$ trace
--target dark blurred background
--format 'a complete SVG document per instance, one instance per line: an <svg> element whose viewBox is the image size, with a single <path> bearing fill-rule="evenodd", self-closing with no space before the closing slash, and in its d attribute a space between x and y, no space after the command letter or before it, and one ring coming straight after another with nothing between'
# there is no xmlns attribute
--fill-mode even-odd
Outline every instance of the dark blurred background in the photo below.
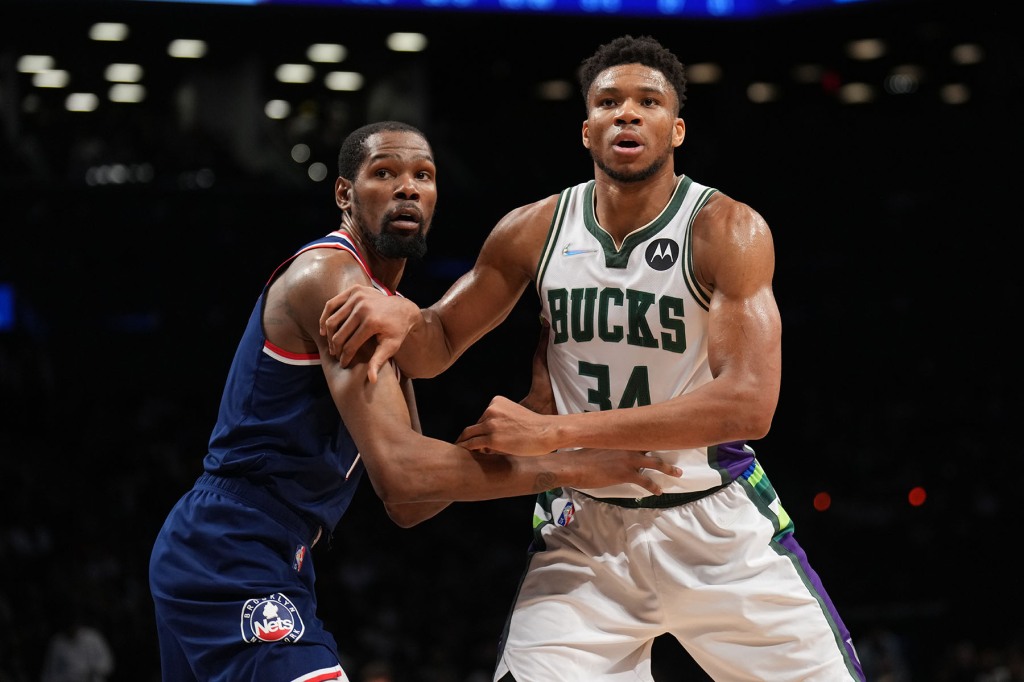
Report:
<svg viewBox="0 0 1024 682"><path fill-rule="evenodd" d="M693 67L677 169L756 207L773 229L777 253L775 288L785 327L783 392L772 432L755 447L875 680L1023 680L1020 578L1019 388L1020 210L1024 52L1009 3L878 0L744 17L589 16L301 5L241 7L163 2L8 2L0 10L0 682L40 681L45 651L72 608L85 614L109 642L117 663L110 680L160 679L146 575L150 546L167 510L197 477L232 352L262 283L282 259L339 223L332 196L337 148L346 133L371 119L398 118L420 126L433 141L442 196L425 261L409 266L401 292L426 306L469 267L489 229L506 211L590 177L593 169L579 138L584 112L574 70L598 45L624 33L654 35ZM488 680L501 627L525 560L533 503L530 497L456 505L413 530L396 528L366 482L332 540L314 548L322 615L338 641L353 681L478 682ZM538 306L529 292L507 321L439 378L416 384L425 432L449 440L475 419L494 394L525 395ZM348 55L340 64L314 63L311 83L281 84L273 77L280 63L307 63L311 43L342 43ZM142 64L145 99L136 103L110 102L103 70L111 63ZM672 643L659 640L654 663L659 681L704 679ZM22 67L23 55L47 55L71 76L63 89L41 88ZM393 52L385 45L393 32L422 32L428 43L420 53ZM87 37L95 22L124 22L131 31L121 42L94 42ZM322 76L340 68L364 76L358 91L328 91ZM202 59L171 59L166 48L174 38L206 40ZM69 93L96 93L80 112L67 110Z"/></svg>

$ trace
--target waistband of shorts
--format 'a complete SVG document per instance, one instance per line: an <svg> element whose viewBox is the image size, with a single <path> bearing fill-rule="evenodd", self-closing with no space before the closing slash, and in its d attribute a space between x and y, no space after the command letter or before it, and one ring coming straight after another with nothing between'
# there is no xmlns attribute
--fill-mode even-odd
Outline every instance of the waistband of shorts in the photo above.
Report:
<svg viewBox="0 0 1024 682"><path fill-rule="evenodd" d="M584 495L598 501L626 508L670 508L702 499L723 489L733 482L730 481L719 486L700 491L680 493L666 493L659 495L651 495L633 498L606 498L596 497L582 493Z"/></svg>
<svg viewBox="0 0 1024 682"><path fill-rule="evenodd" d="M255 507L267 513L277 521L303 538L311 549L322 536L322 526L317 522L301 515L287 506L265 490L243 478L221 476L205 472L197 480L194 487L223 493Z"/></svg>

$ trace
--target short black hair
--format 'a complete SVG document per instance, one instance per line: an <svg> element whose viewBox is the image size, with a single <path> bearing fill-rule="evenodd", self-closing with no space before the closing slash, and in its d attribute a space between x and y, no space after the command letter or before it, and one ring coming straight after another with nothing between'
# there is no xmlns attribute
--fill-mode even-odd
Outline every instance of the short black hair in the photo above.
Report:
<svg viewBox="0 0 1024 682"><path fill-rule="evenodd" d="M354 182L360 167L365 162L368 151L366 142L369 137L380 132L410 132L418 135L426 141L427 139L424 133L414 126L400 121L388 120L367 124L353 131L346 137L341 146L338 157L338 175Z"/></svg>
<svg viewBox="0 0 1024 682"><path fill-rule="evenodd" d="M685 91L687 83L684 66L676 56L651 36L638 36L624 35L600 46L593 54L581 63L579 75L584 102L587 103L590 87L597 76L604 70L614 66L636 63L659 70L674 88L680 112L686 99Z"/></svg>

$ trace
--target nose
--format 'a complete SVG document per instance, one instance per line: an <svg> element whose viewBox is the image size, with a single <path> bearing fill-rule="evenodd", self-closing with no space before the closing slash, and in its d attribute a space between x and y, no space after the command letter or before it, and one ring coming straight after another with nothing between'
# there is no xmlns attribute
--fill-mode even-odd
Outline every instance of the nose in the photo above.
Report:
<svg viewBox="0 0 1024 682"><path fill-rule="evenodd" d="M622 103L616 116L616 125L627 125L625 124L640 125L642 122L642 116L635 100L631 98L625 98Z"/></svg>
<svg viewBox="0 0 1024 682"><path fill-rule="evenodd" d="M399 199L419 199L419 193L418 184L413 174L403 174L397 177L397 183L394 192L394 196Z"/></svg>

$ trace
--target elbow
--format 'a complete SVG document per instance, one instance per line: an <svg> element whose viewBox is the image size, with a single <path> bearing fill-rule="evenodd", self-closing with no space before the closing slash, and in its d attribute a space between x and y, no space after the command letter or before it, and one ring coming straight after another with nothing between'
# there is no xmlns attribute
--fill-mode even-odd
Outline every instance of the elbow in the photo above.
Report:
<svg viewBox="0 0 1024 682"><path fill-rule="evenodd" d="M768 435L771 428L777 403L777 400L761 398L754 400L749 413L749 419L748 426L751 435L747 438L755 440L763 438Z"/></svg>
<svg viewBox="0 0 1024 682"><path fill-rule="evenodd" d="M415 513L412 509L413 505L394 505L385 503L385 508L392 522L403 529L410 529L428 518L419 513Z"/></svg>
<svg viewBox="0 0 1024 682"><path fill-rule="evenodd" d="M386 505L399 505L418 501L424 497L424 482L427 478L421 464L423 458L416 456L420 449L422 436L410 430L407 432L403 431L398 438L376 439L359 443L368 477L376 495Z"/></svg>
<svg viewBox="0 0 1024 682"><path fill-rule="evenodd" d="M777 397L771 395L765 396L762 391L753 390L735 398L732 404L745 406L736 413L742 415L737 424L740 433L734 434L745 440L758 440L767 436L771 428L777 404Z"/></svg>
<svg viewBox="0 0 1024 682"><path fill-rule="evenodd" d="M398 472L383 471L373 479L373 486L377 495L389 509L390 515L390 505L401 505L418 501L422 491L418 489L413 478Z"/></svg>
<svg viewBox="0 0 1024 682"><path fill-rule="evenodd" d="M765 415L755 415L748 426L748 431L747 440L758 440L767 436L771 428L772 422L772 416L770 413Z"/></svg>
<svg viewBox="0 0 1024 682"><path fill-rule="evenodd" d="M425 357L407 357L400 354L395 357L397 363L404 376L414 379L428 379L435 378L449 368L454 362L457 357L447 345L443 356Z"/></svg>

